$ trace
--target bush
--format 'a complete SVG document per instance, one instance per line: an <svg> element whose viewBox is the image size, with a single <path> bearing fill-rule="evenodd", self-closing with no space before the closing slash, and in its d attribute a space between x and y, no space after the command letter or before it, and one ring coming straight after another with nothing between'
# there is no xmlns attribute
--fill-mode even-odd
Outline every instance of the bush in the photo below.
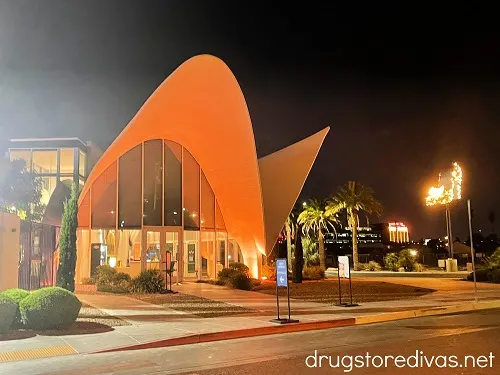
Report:
<svg viewBox="0 0 500 375"><path fill-rule="evenodd" d="M390 271L398 271L399 266L398 263L398 256L394 253L388 253L384 258L384 260L385 268Z"/></svg>
<svg viewBox="0 0 500 375"><path fill-rule="evenodd" d="M251 290L252 286L251 282L251 278L246 275L245 273L240 272L236 272L231 275L231 276L227 285L234 289L249 290Z"/></svg>
<svg viewBox="0 0 500 375"><path fill-rule="evenodd" d="M306 280L319 280L324 279L325 275L325 271L319 266L308 266L303 268L303 278Z"/></svg>
<svg viewBox="0 0 500 375"><path fill-rule="evenodd" d="M140 272L140 274L131 281L131 288L133 292L140 293L145 293L149 294L154 293L159 293L164 290L164 279L160 271L156 269L151 269Z"/></svg>
<svg viewBox="0 0 500 375"><path fill-rule="evenodd" d="M10 289L0 293L0 296L4 296L8 297L13 300L16 304L16 313L12 328L20 328L22 327L22 323L21 316L19 308L19 303L30 294L28 291L21 289L14 288L16 289Z"/></svg>
<svg viewBox="0 0 500 375"><path fill-rule="evenodd" d="M97 283L97 279L93 277L89 277L91 278L83 278L82 280L82 284L85 285L95 285Z"/></svg>
<svg viewBox="0 0 500 375"><path fill-rule="evenodd" d="M16 302L11 298L5 295L0 295L0 334L8 331L12 326L15 321L16 316L17 306Z"/></svg>
<svg viewBox="0 0 500 375"><path fill-rule="evenodd" d="M378 263L374 261L369 261L368 263L362 264L361 263L362 268L360 269L367 271L380 271L382 268L379 263Z"/></svg>
<svg viewBox="0 0 500 375"><path fill-rule="evenodd" d="M476 270L476 281L479 282L483 282L488 281L488 275L490 272L490 270L488 269L479 269L481 270ZM473 281L473 278L474 272L472 272L467 276L467 280L472 281Z"/></svg>
<svg viewBox="0 0 500 375"><path fill-rule="evenodd" d="M490 281L494 283L500 283L500 269L494 269L489 272L488 271L487 277L488 281Z"/></svg>
<svg viewBox="0 0 500 375"><path fill-rule="evenodd" d="M229 263L229 268L234 270L239 271L247 275L248 276L250 275L248 266L245 265L245 264L237 262L233 262Z"/></svg>
<svg viewBox="0 0 500 375"><path fill-rule="evenodd" d="M102 265L97 268L97 290L102 292L119 293L127 293L130 289L131 285L131 278L128 274L121 272L119 273L113 268L108 265Z"/></svg>
<svg viewBox="0 0 500 375"><path fill-rule="evenodd" d="M398 258L398 266L404 268L405 272L410 272L414 270L416 267L417 262L415 258L408 249L405 249L400 251Z"/></svg>
<svg viewBox="0 0 500 375"><path fill-rule="evenodd" d="M268 280L276 280L276 273L275 266L273 265L264 265L262 268L262 277L268 278L266 279Z"/></svg>
<svg viewBox="0 0 500 375"><path fill-rule="evenodd" d="M245 265L241 263L230 263L229 268L225 268L220 271L218 275L218 279L216 282L217 285L225 285L235 289L250 290L252 286L251 283L251 279L249 275L249 268Z"/></svg>
<svg viewBox="0 0 500 375"><path fill-rule="evenodd" d="M72 325L76 320L82 304L74 294L60 287L49 287L43 288L33 292L21 301L19 306L23 323L27 328L42 330L49 329L57 329L66 328Z"/></svg>
<svg viewBox="0 0 500 375"><path fill-rule="evenodd" d="M500 246L499 248L495 250L491 256L487 257L483 260L483 262L488 269L493 269L500 268Z"/></svg>
<svg viewBox="0 0 500 375"><path fill-rule="evenodd" d="M99 288L99 285L112 284L112 282L114 278L117 273L116 269L108 265L97 266L97 285Z"/></svg>

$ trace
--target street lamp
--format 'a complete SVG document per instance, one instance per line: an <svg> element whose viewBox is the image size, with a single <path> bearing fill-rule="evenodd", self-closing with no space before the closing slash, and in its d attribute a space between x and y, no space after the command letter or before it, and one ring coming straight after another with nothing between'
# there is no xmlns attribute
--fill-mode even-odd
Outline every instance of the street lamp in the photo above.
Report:
<svg viewBox="0 0 500 375"><path fill-rule="evenodd" d="M451 224L451 219L450 204L455 200L461 199L462 185L462 170L457 162L453 162L451 173L448 180L443 183L441 181L441 174L439 174L438 181L438 186L432 186L429 190L428 196L426 198L426 206L443 205L445 206L445 208L449 254L450 258L453 258L453 238Z"/></svg>

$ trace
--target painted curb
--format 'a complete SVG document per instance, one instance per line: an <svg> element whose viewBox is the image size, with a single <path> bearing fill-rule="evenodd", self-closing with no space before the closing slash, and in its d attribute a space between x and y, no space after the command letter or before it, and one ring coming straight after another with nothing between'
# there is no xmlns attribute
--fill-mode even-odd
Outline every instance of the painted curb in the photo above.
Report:
<svg viewBox="0 0 500 375"><path fill-rule="evenodd" d="M272 326L235 330L199 334L148 342L141 344L119 347L97 351L91 354L121 351L136 350L176 346L216 341L228 340L262 336L285 333L289 333L342 327L355 325L355 318L347 318L343 319L331 320L302 323L291 323L287 325Z"/></svg>
<svg viewBox="0 0 500 375"><path fill-rule="evenodd" d="M405 311L350 318L302 323L294 323L287 325L272 326L198 334L162 340L147 342L140 344L118 347L101 350L90 353L93 354L159 348L186 345L209 342L229 340L270 335L286 333L301 332L315 330L320 330L376 323L421 317L430 316L451 314L470 311L500 308L500 300L486 302L473 302L466 304L410 310Z"/></svg>

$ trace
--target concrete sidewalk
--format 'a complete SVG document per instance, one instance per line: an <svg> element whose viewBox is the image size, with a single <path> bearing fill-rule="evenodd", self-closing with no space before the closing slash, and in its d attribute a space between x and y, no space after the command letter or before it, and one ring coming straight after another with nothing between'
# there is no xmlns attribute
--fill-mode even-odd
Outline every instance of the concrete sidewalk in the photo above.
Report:
<svg viewBox="0 0 500 375"><path fill-rule="evenodd" d="M77 295L82 301L112 315L128 321L131 325L114 327L112 331L100 333L62 336L44 336L40 335L20 340L0 341L0 357L17 359L32 358L34 354L43 356L98 352L119 348L145 348L157 345L173 345L286 332L268 320L276 317L276 297L262 293L234 290L208 284L194 283L174 287L179 292L254 310L254 312L238 316L228 316L209 318L203 318L120 295ZM348 308L299 300L291 300L292 317L301 320L298 325L288 325L287 332L295 330L325 329L343 325L362 324L421 316L434 315L479 309L500 307L500 285L492 284L478 284L479 288L480 304L473 304L472 283L445 279L412 279L378 278L377 281L391 282L435 289L438 291L413 299L363 303L359 307ZM286 312L286 299L282 298L282 317Z"/></svg>

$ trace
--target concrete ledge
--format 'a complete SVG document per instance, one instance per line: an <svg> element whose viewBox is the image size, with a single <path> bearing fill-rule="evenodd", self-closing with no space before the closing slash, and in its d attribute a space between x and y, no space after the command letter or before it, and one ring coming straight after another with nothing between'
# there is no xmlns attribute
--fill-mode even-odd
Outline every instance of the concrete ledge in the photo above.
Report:
<svg viewBox="0 0 500 375"><path fill-rule="evenodd" d="M355 325L355 318L346 318L342 319L302 323L293 323L286 325L269 326L263 327L235 330L198 334L176 338L154 341L135 345L113 348L95 352L93 353L104 353L120 351L136 350L175 346L186 345L207 342L228 340L262 336L285 333L325 329L349 326Z"/></svg>
<svg viewBox="0 0 500 375"><path fill-rule="evenodd" d="M356 325L367 324L391 321L428 316L433 316L451 314L470 311L491 309L496 308L500 308L500 300L494 300L496 301L484 302L473 302L466 304L454 305L421 309L381 314L361 317L356 317Z"/></svg>
<svg viewBox="0 0 500 375"><path fill-rule="evenodd" d="M470 273L466 271L450 272L429 271L419 272L402 272L380 271L351 271L352 278L361 277L398 277L421 278L441 278L462 279L466 277ZM326 277L332 278L337 277L337 269L328 269L325 273Z"/></svg>
<svg viewBox="0 0 500 375"><path fill-rule="evenodd" d="M377 323L428 316L452 314L469 311L500 308L500 299L495 301L471 303L438 307L417 309L398 312L384 313L360 317L302 323L293 323L288 325L270 326L246 329L206 333L162 340L153 341L140 344L118 347L94 352L90 354L158 348L194 344L208 342L228 340L262 336L278 334L328 329L334 328Z"/></svg>

